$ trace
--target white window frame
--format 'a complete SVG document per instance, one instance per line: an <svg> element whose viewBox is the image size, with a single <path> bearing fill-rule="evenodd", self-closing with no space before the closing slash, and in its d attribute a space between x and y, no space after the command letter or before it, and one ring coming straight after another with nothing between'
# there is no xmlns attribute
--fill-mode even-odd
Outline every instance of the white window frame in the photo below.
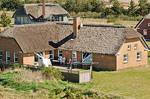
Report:
<svg viewBox="0 0 150 99"><path fill-rule="evenodd" d="M15 50L14 52L14 63L19 63L19 60L18 54ZM16 61L16 57L18 60L18 61Z"/></svg>
<svg viewBox="0 0 150 99"><path fill-rule="evenodd" d="M6 51L6 64L10 64L11 62L11 53L12 52L8 51ZM8 53L9 52L9 56L8 58ZM9 58L10 58L9 62L8 59Z"/></svg>
<svg viewBox="0 0 150 99"><path fill-rule="evenodd" d="M77 61L77 51L72 51L72 59L73 61Z"/></svg>
<svg viewBox="0 0 150 99"><path fill-rule="evenodd" d="M128 63L128 54L124 54L123 57L123 61L124 63Z"/></svg>
<svg viewBox="0 0 150 99"><path fill-rule="evenodd" d="M3 52L1 49L0 52L1 53L2 53L1 55L0 53L0 58L1 56L2 58L0 59L0 63L2 63L3 62Z"/></svg>
<svg viewBox="0 0 150 99"><path fill-rule="evenodd" d="M41 61L41 57L38 57L35 53L34 58L34 62L39 62L40 59ZM38 52L36 53L43 56L44 54L44 52Z"/></svg>
<svg viewBox="0 0 150 99"><path fill-rule="evenodd" d="M136 57L137 61L140 61L142 57L142 52L137 52Z"/></svg>
<svg viewBox="0 0 150 99"><path fill-rule="evenodd" d="M138 46L138 44L135 44L134 46L134 50L136 50Z"/></svg>
<svg viewBox="0 0 150 99"><path fill-rule="evenodd" d="M128 47L128 51L131 51L131 44L129 44Z"/></svg>
<svg viewBox="0 0 150 99"><path fill-rule="evenodd" d="M143 31L143 35L145 35L146 37L147 33L147 29L144 29Z"/></svg>
<svg viewBox="0 0 150 99"><path fill-rule="evenodd" d="M150 27L150 23L148 23L148 27Z"/></svg>
<svg viewBox="0 0 150 99"><path fill-rule="evenodd" d="M50 50L49 53L49 59L53 60L54 58L54 50ZM52 52L52 53L51 54L51 52ZM51 58L51 56L52 56L52 57Z"/></svg>
<svg viewBox="0 0 150 99"><path fill-rule="evenodd" d="M63 58L63 51L62 50L58 50L58 57L60 57L60 53ZM60 52L61 52L61 53Z"/></svg>

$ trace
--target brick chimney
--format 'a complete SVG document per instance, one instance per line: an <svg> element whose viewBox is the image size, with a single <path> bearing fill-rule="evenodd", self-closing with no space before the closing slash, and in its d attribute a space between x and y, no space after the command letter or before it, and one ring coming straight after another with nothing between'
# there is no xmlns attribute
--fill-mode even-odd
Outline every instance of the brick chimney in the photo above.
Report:
<svg viewBox="0 0 150 99"><path fill-rule="evenodd" d="M44 18L45 15L45 0L42 0L42 14Z"/></svg>
<svg viewBox="0 0 150 99"><path fill-rule="evenodd" d="M73 20L73 29L74 37L77 37L79 29L81 28L81 22L80 17L75 17Z"/></svg>

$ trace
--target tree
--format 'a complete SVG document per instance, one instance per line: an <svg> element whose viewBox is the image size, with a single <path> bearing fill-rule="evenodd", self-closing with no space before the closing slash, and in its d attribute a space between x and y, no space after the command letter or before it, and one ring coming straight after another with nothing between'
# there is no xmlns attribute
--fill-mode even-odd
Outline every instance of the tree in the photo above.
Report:
<svg viewBox="0 0 150 99"><path fill-rule="evenodd" d="M147 0L139 0L139 5L138 14L142 15L143 16L144 16L149 13L148 10L148 6L149 8L148 4L149 5Z"/></svg>
<svg viewBox="0 0 150 99"><path fill-rule="evenodd" d="M0 25L1 23L3 27L7 27L6 26L10 25L11 21L11 18L7 16L5 11L3 11L3 12L0 18L1 18Z"/></svg>
<svg viewBox="0 0 150 99"><path fill-rule="evenodd" d="M97 0L93 0L91 3L92 7L92 11L95 12L100 12L104 10L105 9L105 5L104 5L103 1Z"/></svg>
<svg viewBox="0 0 150 99"><path fill-rule="evenodd" d="M2 0L1 3L1 8L6 8L8 10L14 10L21 6L21 4L20 0Z"/></svg>
<svg viewBox="0 0 150 99"><path fill-rule="evenodd" d="M74 0L67 0L65 4L63 6L66 10L70 12L71 11L75 11L76 5L76 1Z"/></svg>
<svg viewBox="0 0 150 99"><path fill-rule="evenodd" d="M111 9L113 14L116 15L120 15L122 13L122 9L123 9L120 5L119 1L117 0L112 0L113 7L112 5Z"/></svg>
<svg viewBox="0 0 150 99"><path fill-rule="evenodd" d="M130 4L128 10L128 15L133 16L137 15L135 14L137 13L135 13L137 9L136 8L135 2L132 0L130 2Z"/></svg>

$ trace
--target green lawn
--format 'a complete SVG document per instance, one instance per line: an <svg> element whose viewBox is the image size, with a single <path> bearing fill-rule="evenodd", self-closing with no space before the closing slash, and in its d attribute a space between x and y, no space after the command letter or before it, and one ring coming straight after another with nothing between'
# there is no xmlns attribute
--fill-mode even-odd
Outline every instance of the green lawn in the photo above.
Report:
<svg viewBox="0 0 150 99"><path fill-rule="evenodd" d="M119 95L126 97L128 98L126 99L149 99L150 97L150 67L146 66L148 67L144 67L133 69L129 69L121 71L115 72L94 72L94 77L93 81L89 84L88 84L83 87L89 87L95 90L99 90L98 91L112 94Z"/></svg>
<svg viewBox="0 0 150 99"><path fill-rule="evenodd" d="M147 41L147 45L149 45L150 47L150 41Z"/></svg>
<svg viewBox="0 0 150 99"><path fill-rule="evenodd" d="M109 20L105 19L102 19L98 18L100 19L89 18L85 18L83 19L82 20L83 24L99 24L112 25L120 25L128 27L133 27L131 28L135 27L138 22L139 21L127 21L119 19L117 19L113 22L108 22L110 23L106 22Z"/></svg>
<svg viewBox="0 0 150 99"><path fill-rule="evenodd" d="M1 74L0 78L3 77L7 79L3 80L6 82L4 83L2 85L0 80L0 99L12 99L9 97L14 97L14 99L24 99L48 99L48 92L51 90L56 88L57 90L57 87L63 88L65 86L72 86L80 88L86 90L92 90L97 91L101 93L108 94L112 94L116 96L122 96L126 98L127 99L149 99L150 95L150 65L147 66L132 69L128 69L120 71L107 71L93 72L93 80L89 83L81 84L64 82L58 83L58 84L52 81L49 83L36 83L36 81L33 82L35 83L27 83L23 81L27 79L28 78L30 82L30 79L36 77L36 75L33 75L27 72L28 75L24 75L24 72L23 75L25 76L15 76L17 74L11 75L13 74L9 73L5 76L6 75L2 76ZM34 93L27 90L38 90L38 91ZM45 91L45 89L48 90L50 90L49 91ZM21 91L21 90L25 91L25 93ZM29 77L30 74L30 76L32 75L33 77ZM44 91L45 95L42 94ZM149 57L149 61L150 63L150 59Z"/></svg>

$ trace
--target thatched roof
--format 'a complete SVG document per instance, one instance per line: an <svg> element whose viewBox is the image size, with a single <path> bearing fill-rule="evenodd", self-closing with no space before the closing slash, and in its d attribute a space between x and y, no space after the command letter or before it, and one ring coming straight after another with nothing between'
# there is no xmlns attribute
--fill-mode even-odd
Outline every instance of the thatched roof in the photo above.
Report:
<svg viewBox="0 0 150 99"><path fill-rule="evenodd" d="M40 17L42 14L42 4L25 4L24 6L19 8L20 9L17 9L14 15L18 15L18 16L31 14L33 16L36 18ZM68 15L68 12L64 9L58 4L56 4L46 3L45 6L45 17L49 17L51 15Z"/></svg>
<svg viewBox="0 0 150 99"><path fill-rule="evenodd" d="M150 19L150 13L143 18L145 19Z"/></svg>
<svg viewBox="0 0 150 99"><path fill-rule="evenodd" d="M1 33L0 32L0 36L5 37L10 37L15 39L24 53L36 52L39 51L48 50L52 49L51 45L50 47L48 43L49 40L54 40L55 42L55 36L58 32L57 31L57 27L53 24L42 24L42 26L39 24L35 24L37 25L27 25L23 26L25 25L15 26L10 28Z"/></svg>
<svg viewBox="0 0 150 99"><path fill-rule="evenodd" d="M65 49L80 51L85 52L99 53L104 54L116 54L121 46L125 40L125 39L136 38L142 37L142 35L135 31L135 30L127 28L119 27L104 26L88 25L84 25L79 31L78 35L76 36L78 37L73 40L71 40L61 46L60 48ZM65 26L68 28L69 26ZM70 26L70 28L71 29L72 26Z"/></svg>
<svg viewBox="0 0 150 99"><path fill-rule="evenodd" d="M84 25L79 31L77 36L74 40L67 38L68 39L67 41L62 43L63 44L59 46L60 49L73 50L85 52L99 53L104 54L116 54L121 46L125 40L125 39L136 38L142 37L139 33L134 30L127 28L122 28L124 27L118 28L120 27L102 26L88 25ZM65 24L47 23L40 23L38 24L27 25L15 26L13 27L8 29L4 32L0 34L0 36L9 37L14 38L17 42L25 54L26 53L38 51L49 50L53 47L48 44L49 41L56 43L62 41L69 35L71 35L73 32L72 25Z"/></svg>

